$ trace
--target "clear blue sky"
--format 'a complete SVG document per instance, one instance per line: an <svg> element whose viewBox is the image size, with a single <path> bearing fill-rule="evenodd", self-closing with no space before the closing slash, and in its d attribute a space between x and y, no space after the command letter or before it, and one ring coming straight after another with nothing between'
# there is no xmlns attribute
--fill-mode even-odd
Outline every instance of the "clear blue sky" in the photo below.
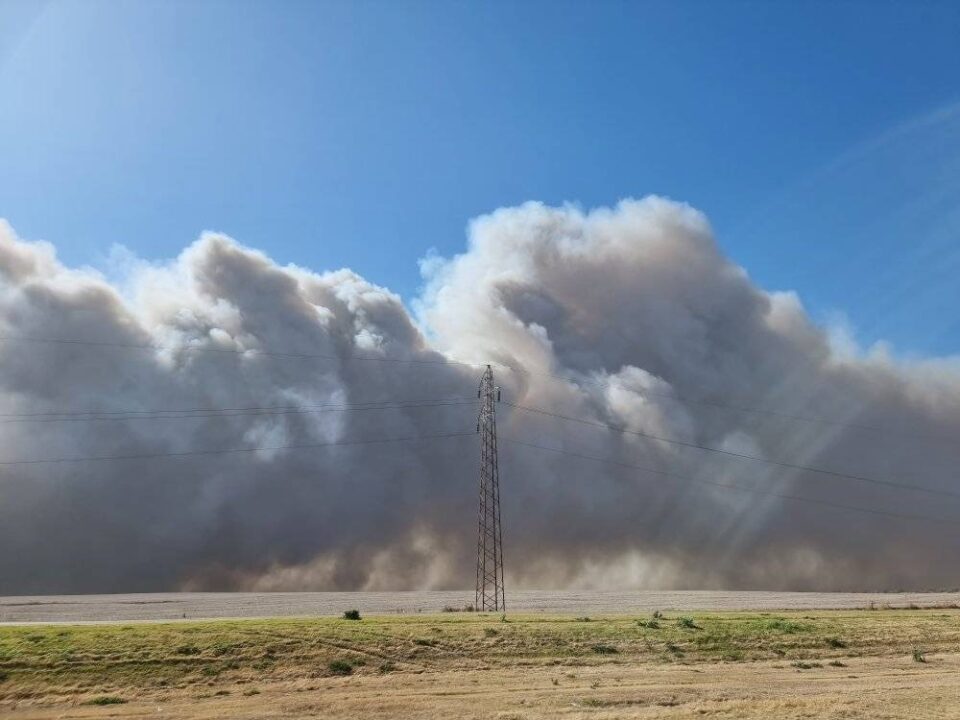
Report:
<svg viewBox="0 0 960 720"><path fill-rule="evenodd" d="M767 289L796 289L818 319L845 312L864 343L887 337L905 354L960 353L960 4L945 2L521 2L132 2L7 2L0 3L0 211L25 238L52 240L68 263L101 265L116 242L151 260L172 257L204 229L221 230L278 258L320 270L348 266L410 299L420 283L416 261L431 247L446 255L463 250L466 221L479 213L531 199L589 207L654 192L689 202L710 215L723 248Z"/></svg>

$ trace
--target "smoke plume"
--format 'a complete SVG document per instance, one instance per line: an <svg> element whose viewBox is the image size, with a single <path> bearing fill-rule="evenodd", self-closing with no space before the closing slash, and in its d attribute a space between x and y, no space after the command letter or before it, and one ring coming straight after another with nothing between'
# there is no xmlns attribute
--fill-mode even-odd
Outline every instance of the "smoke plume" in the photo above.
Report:
<svg viewBox="0 0 960 720"><path fill-rule="evenodd" d="M504 396L498 414L507 587L874 589L954 587L960 574L960 495L955 473L960 415L960 371L951 359L899 362L881 348L864 353L836 341L810 320L796 294L761 290L719 251L705 217L690 207L653 197L588 212L530 203L473 220L464 255L423 260L424 288L410 315L399 297L345 269L321 274L276 262L220 234L205 234L171 263L128 262L119 282L59 263L53 246L19 239L0 223L0 549L0 594L233 589L378 589L471 587L477 515L476 386L483 364L491 363Z"/></svg>

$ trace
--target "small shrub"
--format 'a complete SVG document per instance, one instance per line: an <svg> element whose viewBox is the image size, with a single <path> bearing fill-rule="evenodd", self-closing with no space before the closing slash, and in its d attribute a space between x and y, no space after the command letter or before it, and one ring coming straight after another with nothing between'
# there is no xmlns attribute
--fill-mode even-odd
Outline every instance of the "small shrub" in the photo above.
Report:
<svg viewBox="0 0 960 720"><path fill-rule="evenodd" d="M688 617L680 617L677 621L677 626L682 628L689 629L699 629L699 626L697 626L692 618Z"/></svg>
<svg viewBox="0 0 960 720"><path fill-rule="evenodd" d="M381 674L386 674L394 671L396 668L395 664L389 661L385 661L379 665L378 670Z"/></svg>
<svg viewBox="0 0 960 720"><path fill-rule="evenodd" d="M638 626L647 628L652 629L659 629L660 625L658 621L654 619L644 621L646 620L638 620L637 622Z"/></svg>
<svg viewBox="0 0 960 720"><path fill-rule="evenodd" d="M197 646L193 645L183 645L176 648L175 653L179 655L188 655L188 656L200 654L200 650Z"/></svg>
<svg viewBox="0 0 960 720"><path fill-rule="evenodd" d="M361 620L361 616L359 610L355 609L351 609L344 612L342 617L347 620L352 620L357 621Z"/></svg>
<svg viewBox="0 0 960 720"><path fill-rule="evenodd" d="M836 660L835 660L828 663L829 666L834 667L842 668L847 666L846 664L840 661Z"/></svg>
<svg viewBox="0 0 960 720"><path fill-rule="evenodd" d="M829 638L825 641L829 647L839 649L847 647L847 644L839 638Z"/></svg>
<svg viewBox="0 0 960 720"><path fill-rule="evenodd" d="M919 648L914 648L912 652L912 657L914 662L921 663L927 663L924 652Z"/></svg>
<svg viewBox="0 0 960 720"><path fill-rule="evenodd" d="M652 614L652 618L657 619L662 619L663 615L661 611L657 610L655 610Z"/></svg>
<svg viewBox="0 0 960 720"><path fill-rule="evenodd" d="M822 664L818 662L795 661L791 663L791 666L796 668L802 670L817 668L821 668Z"/></svg>
<svg viewBox="0 0 960 720"><path fill-rule="evenodd" d="M552 680L552 684L555 686L559 686L559 679L557 678L553 678Z"/></svg>
<svg viewBox="0 0 960 720"><path fill-rule="evenodd" d="M103 696L99 696L82 703L86 705L93 705L102 706L120 704L124 704L128 701L116 696L107 695Z"/></svg>
<svg viewBox="0 0 960 720"><path fill-rule="evenodd" d="M619 652L618 649L610 645L604 644L595 644L590 647L595 653L600 654L615 654Z"/></svg>
<svg viewBox="0 0 960 720"><path fill-rule="evenodd" d="M353 667L349 662L341 660L333 660L328 665L328 670L335 675L350 675L353 671Z"/></svg>
<svg viewBox="0 0 960 720"><path fill-rule="evenodd" d="M436 641L431 639L415 638L413 641L415 645L430 647L436 646Z"/></svg>
<svg viewBox="0 0 960 720"><path fill-rule="evenodd" d="M585 616L575 618L576 623L577 622L591 622L591 618L586 616Z"/></svg>

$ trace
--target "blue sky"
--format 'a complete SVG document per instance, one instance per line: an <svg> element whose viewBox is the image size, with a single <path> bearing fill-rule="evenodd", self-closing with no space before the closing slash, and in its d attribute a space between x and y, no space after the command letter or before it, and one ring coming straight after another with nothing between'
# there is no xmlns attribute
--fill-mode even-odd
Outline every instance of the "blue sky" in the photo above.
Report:
<svg viewBox="0 0 960 720"><path fill-rule="evenodd" d="M0 211L25 238L54 241L66 263L102 265L115 243L151 260L171 257L206 229L220 230L283 261L322 270L347 266L411 299L420 283L417 260L433 247L445 256L463 250L469 217L531 199L591 207L656 192L692 204L709 214L724 250L767 289L796 289L818 320L845 314L863 344L886 338L904 355L960 354L960 49L960 3L614 2L230 2L6 2L0 8Z"/></svg>

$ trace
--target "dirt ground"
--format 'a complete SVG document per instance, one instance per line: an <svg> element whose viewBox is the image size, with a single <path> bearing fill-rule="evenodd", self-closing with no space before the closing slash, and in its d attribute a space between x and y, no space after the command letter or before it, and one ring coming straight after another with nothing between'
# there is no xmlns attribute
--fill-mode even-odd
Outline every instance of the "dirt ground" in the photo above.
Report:
<svg viewBox="0 0 960 720"><path fill-rule="evenodd" d="M4 712L2 716L22 720L121 717L159 717L201 720L220 718L300 718L304 717L385 719L492 718L535 720L541 718L754 718L791 720L795 718L926 718L932 720L960 717L960 657L950 654L919 668L908 658L873 658L852 662L839 673L835 668L799 670L783 663L718 664L684 667L637 663L572 670L549 668L492 669L487 671L448 671L428 674L345 678L321 683L306 681L259 683L256 695L237 690L225 695L201 698L178 692L162 701L134 702L116 706L30 707Z"/></svg>
<svg viewBox="0 0 960 720"><path fill-rule="evenodd" d="M458 612L410 617L369 617L357 622L334 618L123 625L0 627L0 716L11 719L154 717L181 718L507 718L529 720L558 717L607 719L612 718L960 718L960 612L953 608L837 612L663 614L659 617L500 616Z"/></svg>

